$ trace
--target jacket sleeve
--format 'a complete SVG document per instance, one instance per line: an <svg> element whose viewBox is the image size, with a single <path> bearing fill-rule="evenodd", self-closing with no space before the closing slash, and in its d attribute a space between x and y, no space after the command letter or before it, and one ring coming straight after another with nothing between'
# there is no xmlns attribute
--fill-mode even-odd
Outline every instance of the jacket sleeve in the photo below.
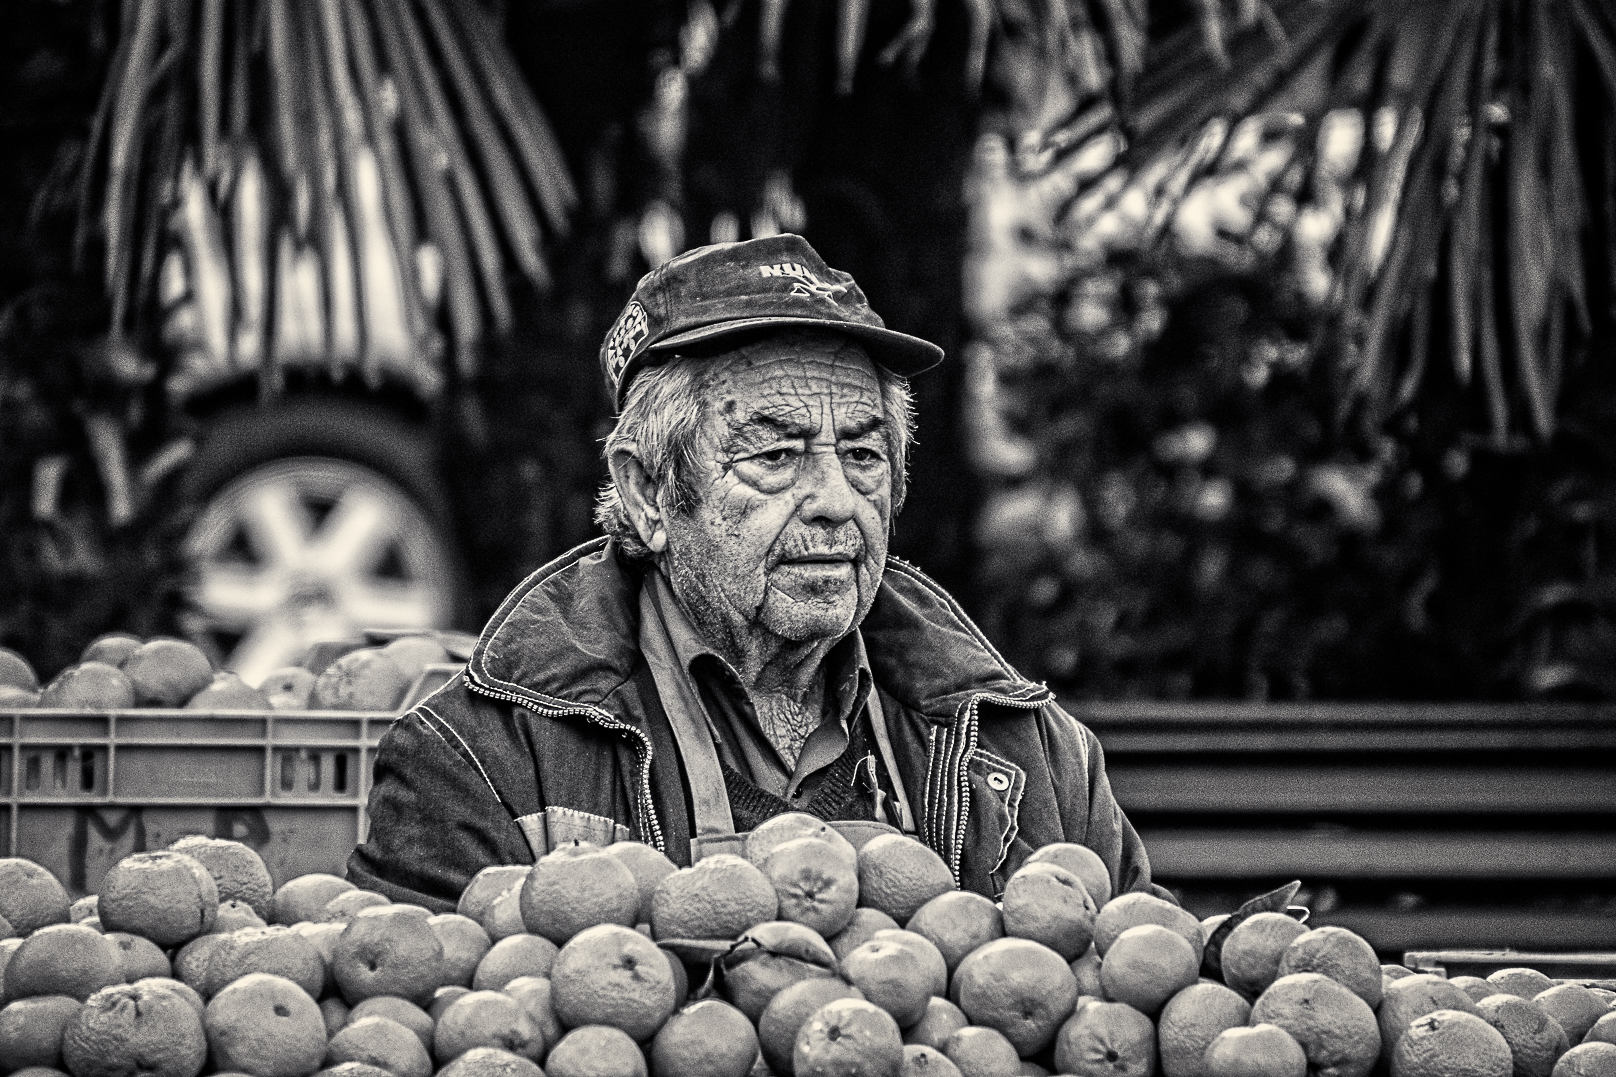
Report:
<svg viewBox="0 0 1616 1077"><path fill-rule="evenodd" d="M394 722L378 745L368 809L368 839L350 854L347 878L359 887L374 890L397 902L411 902L436 911L453 911L462 891L480 869L490 865L532 862L531 852L507 809L474 759L454 748L429 708L417 708Z"/></svg>
<svg viewBox="0 0 1616 1077"><path fill-rule="evenodd" d="M1163 896L1163 892L1152 884L1149 860L1142 841L1114 797L1106 771L1103 748L1094 733L1057 705L1050 704L1047 750L1056 790L1069 789L1077 782L1086 788L1087 797L1059 796L1063 826L1069 840L1079 841L1101 856L1111 871L1114 894L1146 890Z"/></svg>

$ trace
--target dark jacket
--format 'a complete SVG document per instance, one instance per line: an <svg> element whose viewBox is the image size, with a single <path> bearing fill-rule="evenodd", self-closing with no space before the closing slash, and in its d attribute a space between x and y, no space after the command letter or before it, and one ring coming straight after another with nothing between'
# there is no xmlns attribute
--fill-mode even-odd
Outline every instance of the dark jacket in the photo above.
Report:
<svg viewBox="0 0 1616 1077"><path fill-rule="evenodd" d="M359 886L434 909L450 909L475 872L488 865L527 862L574 837L599 843L632 838L654 845L680 865L689 863L690 812L686 775L638 640L640 570L605 540L595 540L540 568L510 594L485 628L463 675L395 721L379 743L369 804L369 839L350 856L347 876ZM1149 888L1149 865L1141 842L1112 796L1096 736L1054 703L1048 689L1019 677L943 590L912 566L892 558L862 632L891 736L893 752L923 840L949 863L962 887L995 897L1029 852L1051 841L1080 842L1097 852L1111 868L1115 893Z"/></svg>

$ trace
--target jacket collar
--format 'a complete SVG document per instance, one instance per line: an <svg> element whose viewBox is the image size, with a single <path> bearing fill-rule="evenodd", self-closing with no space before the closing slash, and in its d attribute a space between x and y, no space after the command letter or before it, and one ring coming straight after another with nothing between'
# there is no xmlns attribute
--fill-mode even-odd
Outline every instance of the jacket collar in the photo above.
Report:
<svg viewBox="0 0 1616 1077"><path fill-rule="evenodd" d="M534 572L511 592L487 624L467 664L472 684L546 710L610 709L605 702L629 680L640 660L638 641L638 596L643 570L620 556L614 542L600 538L575 548ZM875 682L899 703L939 724L949 724L982 697L1033 706L1051 697L1046 687L1025 680L1002 658L948 594L915 567L889 558L877 599L861 630Z"/></svg>

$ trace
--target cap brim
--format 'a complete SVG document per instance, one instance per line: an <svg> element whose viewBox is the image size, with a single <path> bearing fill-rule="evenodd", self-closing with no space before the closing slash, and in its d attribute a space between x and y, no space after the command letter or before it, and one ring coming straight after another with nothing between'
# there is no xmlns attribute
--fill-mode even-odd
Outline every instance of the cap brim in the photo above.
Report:
<svg viewBox="0 0 1616 1077"><path fill-rule="evenodd" d="M717 341L727 336L751 334L763 329L782 327L811 327L851 336L863 343L872 360L892 372L905 377L920 373L938 364L944 357L943 348L921 338L888 329L841 321L803 317L764 316L718 322L665 337L646 348L644 354L663 352L694 344Z"/></svg>

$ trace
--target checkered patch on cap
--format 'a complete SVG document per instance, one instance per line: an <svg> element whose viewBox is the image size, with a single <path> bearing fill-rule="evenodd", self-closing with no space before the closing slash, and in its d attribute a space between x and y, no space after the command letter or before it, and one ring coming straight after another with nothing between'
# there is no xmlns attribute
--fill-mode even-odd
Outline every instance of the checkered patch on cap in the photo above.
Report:
<svg viewBox="0 0 1616 1077"><path fill-rule="evenodd" d="M605 371L614 388L619 384L624 369L635 349L645 338L650 330L646 309L637 301L631 301L621 313L603 341L602 354Z"/></svg>

